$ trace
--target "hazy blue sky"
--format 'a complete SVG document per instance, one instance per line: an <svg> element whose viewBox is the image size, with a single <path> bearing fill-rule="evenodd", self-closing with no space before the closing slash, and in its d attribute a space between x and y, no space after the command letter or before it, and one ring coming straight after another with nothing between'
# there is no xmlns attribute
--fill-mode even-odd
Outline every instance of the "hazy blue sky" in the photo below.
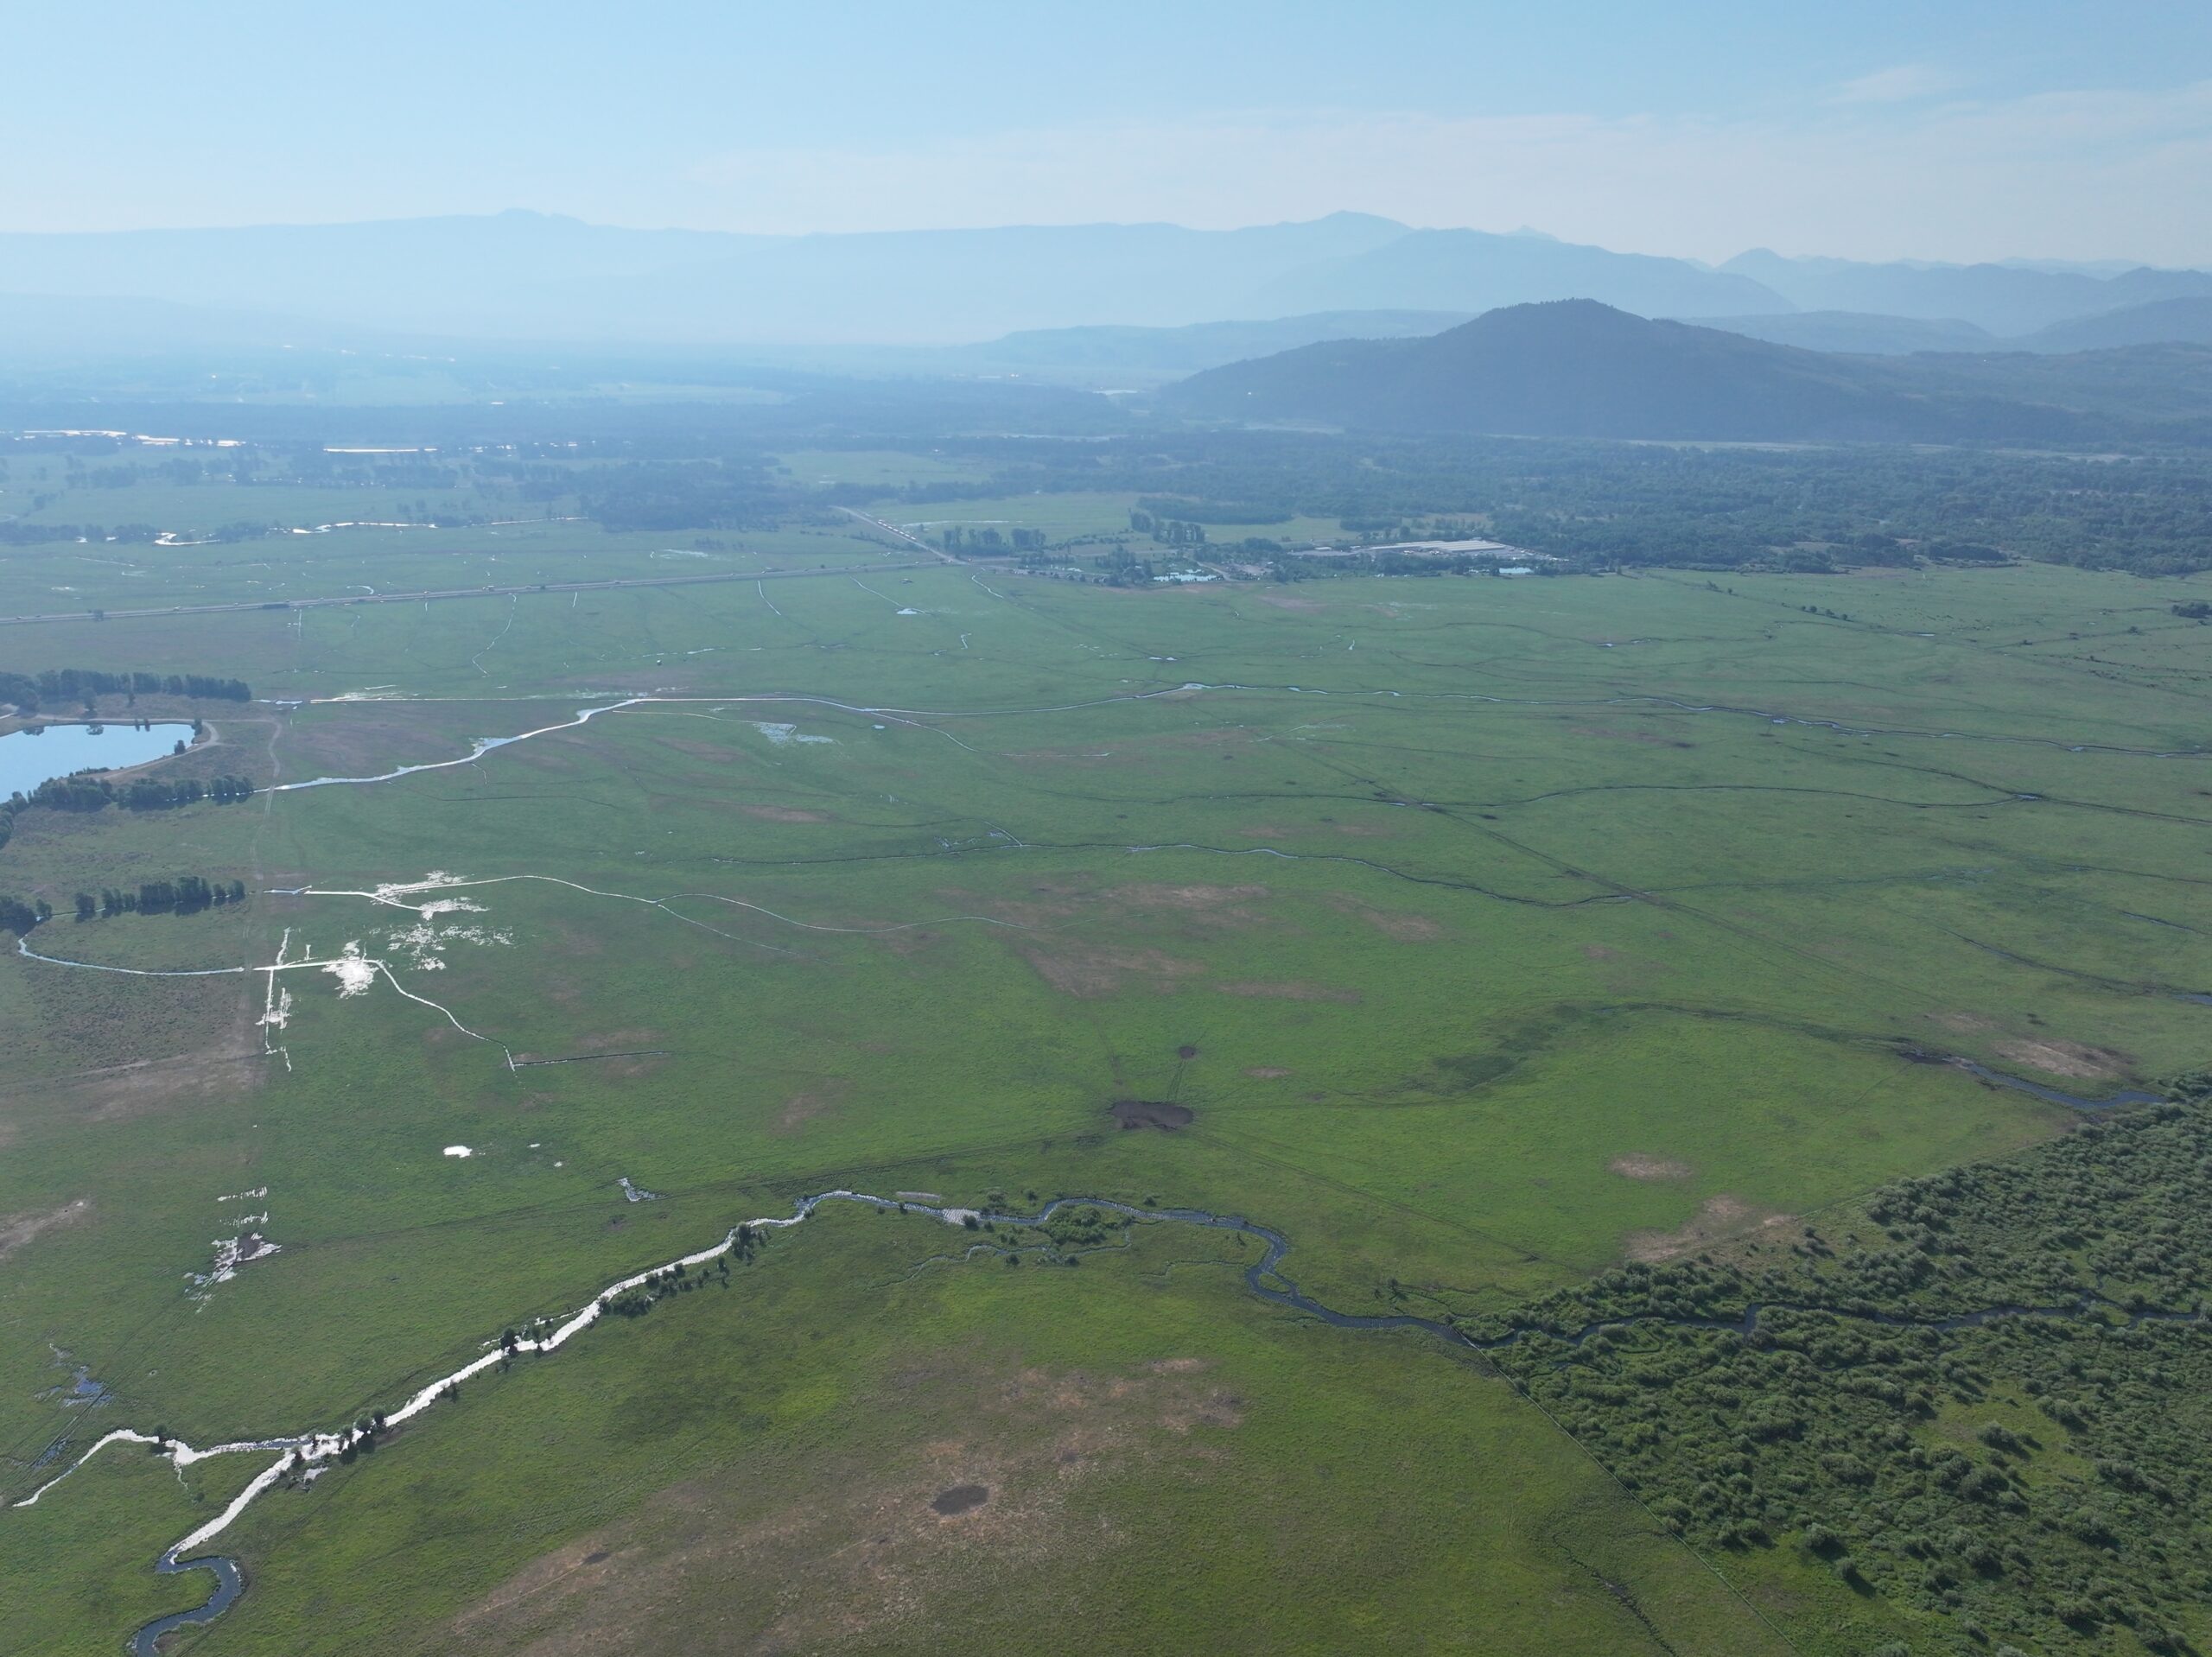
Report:
<svg viewBox="0 0 2212 1657"><path fill-rule="evenodd" d="M217 0L76 0L18 9L9 21L9 92L0 102L0 229L74 229L391 217L528 206L614 223L787 232L1103 219L1166 219L1216 227L1361 208L1422 224L1536 228L1623 248L1720 258L1749 244L1867 257L2120 257L2212 263L2212 5L2153 0L2098 5L2028 0L1856 0L1852 5L1362 1L1130 0L792 4L383 0L364 7Z"/></svg>

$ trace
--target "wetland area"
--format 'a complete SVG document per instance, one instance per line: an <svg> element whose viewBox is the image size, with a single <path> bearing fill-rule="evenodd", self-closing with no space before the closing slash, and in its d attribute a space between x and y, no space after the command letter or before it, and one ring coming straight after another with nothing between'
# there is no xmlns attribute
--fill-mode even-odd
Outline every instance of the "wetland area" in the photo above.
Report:
<svg viewBox="0 0 2212 1657"><path fill-rule="evenodd" d="M1839 1287L1837 1261L1943 1232L1869 1207L1955 1167L2013 1167L2158 1109L2203 1051L2212 917L2190 871L2212 821L2192 630L2129 577L2024 567L1861 584L1842 576L1310 581L1126 593L944 564L880 592L834 568L763 593L741 582L204 617L180 669L247 677L258 701L226 712L223 750L154 768L253 767L248 803L18 816L1 889L54 899L185 859L249 892L184 928L126 913L39 924L3 963L0 1230L19 1372L0 1406L11 1470L0 1559L31 1608L0 1648L234 1652L673 1649L702 1616L732 1648L936 1641L1013 1650L1039 1619L1172 1569L1198 1585L1101 1636L1109 1650L1211 1642L1300 1603L1318 1652L1470 1618L1505 1649L1946 1650L1942 1596L1856 1543L1857 1587L1776 1507L1739 1540L1637 1470L1633 1387L1605 1374L1681 1342L1757 1355L1821 1326L1913 1344L2203 1340L2199 1311L2088 1238L2100 1276L1956 1280L1942 1303ZM2027 1395L1996 1373L1900 1426L1933 1456L1959 1419L2020 1435ZM1344 1561L1331 1605L1312 1603L1294 1565L1319 1550ZM1225 1546L1255 1500L1289 1517L1273 1540ZM74 1405L53 1395L58 1348L104 1388ZM1529 1495L1527 1510L1467 1497L1472 1472ZM2099 619L2123 666L2069 639ZM131 653L182 647L149 619Z"/></svg>

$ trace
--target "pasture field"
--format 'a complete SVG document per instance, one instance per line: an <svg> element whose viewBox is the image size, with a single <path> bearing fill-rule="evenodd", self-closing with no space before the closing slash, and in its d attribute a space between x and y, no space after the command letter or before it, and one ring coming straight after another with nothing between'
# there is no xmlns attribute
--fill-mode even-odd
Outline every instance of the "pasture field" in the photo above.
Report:
<svg viewBox="0 0 2212 1657"><path fill-rule="evenodd" d="M196 1446L346 1425L617 1281L836 1188L1014 1212L1061 1194L1245 1217L1286 1235L1299 1287L1342 1312L1493 1319L1628 1261L1769 1257L1877 1186L2048 1141L2081 1113L2001 1078L2094 1101L2202 1064L2212 1018L2212 752L2201 632L2169 613L2180 585L2043 567L1855 577L1353 578L1128 593L936 564L890 574L0 629L8 669L114 664L245 677L262 701L203 708L219 744L173 763L251 772L252 800L150 814L25 812L0 857L0 888L60 911L0 962L0 1484L19 1501L112 1427L162 1428ZM809 1649L1026 1648L1058 1625L1106 1649L1851 1652L1827 1577L1677 1536L1485 1360L1421 1331L1342 1329L1249 1294L1239 1238L1162 1219L1111 1228L1077 1268L1003 1259L938 1219L830 1204L713 1284L470 1381L370 1452L257 1501L220 1538L251 1587L184 1650L641 1651ZM0 1566L30 1610L0 1625L0 1650L104 1652L209 1583L149 1569L275 1454L168 1464L126 1444L0 1518ZM186 870L245 882L239 908L74 923L72 892ZM233 549L181 549L162 581L246 596ZM645 542L574 526L591 568L652 568ZM424 585L411 555L365 549L353 575ZM219 1245L249 1233L276 1247L209 1285ZM821 562L885 556L880 543L820 533ZM55 1394L80 1363L110 1394L89 1406ZM321 539L289 581L336 584ZM0 613L42 578L7 560ZM550 527L542 570L583 566ZM989 1498L951 1513L931 1499L973 1483Z"/></svg>

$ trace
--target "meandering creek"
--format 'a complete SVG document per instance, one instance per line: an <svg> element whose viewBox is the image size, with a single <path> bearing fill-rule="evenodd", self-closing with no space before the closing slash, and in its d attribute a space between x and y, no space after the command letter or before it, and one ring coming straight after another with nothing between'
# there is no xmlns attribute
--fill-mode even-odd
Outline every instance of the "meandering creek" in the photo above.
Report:
<svg viewBox="0 0 2212 1657"><path fill-rule="evenodd" d="M1140 1208L1100 1197L1062 1197L1028 1216L981 1211L841 1190L802 1197L791 1214L733 1226L715 1246L613 1283L549 1332L499 1346L421 1388L382 1419L391 1427L424 1413L465 1381L524 1355L547 1355L599 1320L616 1298L673 1268L705 1265L734 1248L741 1232L786 1228L801 1223L826 1202L846 1202L930 1216L949 1225L1039 1226L1065 1208L1090 1208L1139 1222L1178 1223L1235 1233L1262 1243L1261 1257L1243 1268L1245 1286L1255 1297L1337 1328L1358 1330L1418 1330L1469 1352L1499 1351L1541 1332L1525 1328L1478 1338L1448 1320L1406 1313L1347 1313L1313 1300L1280 1269L1292 1246L1285 1234L1241 1217L1190 1209ZM178 1469L213 1455L276 1452L276 1458L242 1489L222 1512L162 1552L154 1568L163 1575L207 1569L217 1578L214 1592L201 1605L156 1619L136 1630L130 1645L138 1657L156 1657L160 1641L178 1628L213 1622L244 1595L247 1583L236 1559L204 1550L261 1495L296 1472L310 1476L352 1447L353 1429L240 1441L200 1450L126 1428L110 1432L16 1506L29 1508L110 1444L132 1443L162 1451ZM94 735L86 726L52 726L40 734L0 737L0 797L86 767L122 769L158 759L190 734L190 726L166 723L142 730L119 722ZM884 717L934 730L924 721L964 716L957 714L862 708L810 697L634 697L582 708L569 720L507 737L480 740L463 756L360 778L322 778L273 786L270 792L389 781L427 771L467 765L512 743L581 726L600 714L666 702L794 702ZM1989 1306L1936 1319L1815 1307L1750 1306L1734 1321L1672 1317L1608 1319L1554 1337L1577 1345L1601 1330L1648 1323L1751 1334L1764 1311L1822 1311L1894 1326L1955 1330L2003 1317L2091 1316L2100 1310L2099 1297L2086 1294L2072 1304L2049 1307ZM2032 742L2037 739L1942 732L1860 732L1831 721L1648 696L1605 698L1599 705L1654 704L1694 713L1747 715L1859 734L1904 734L2001 742ZM2100 1101L2087 1099L1961 1060L1953 1060L1983 1081L2084 1110L2155 1101L2158 1095L2127 1089ZM1056 712L1177 693L1147 691L1052 709L988 710L997 712ZM2201 1313L2131 1313L2131 1321L2203 1321ZM1297 692L1301 688L1191 685L1182 691L1250 689ZM280 958L273 967L206 969L238 974L307 967ZM2050 743L2072 751L2151 754L2155 752ZM968 1252L1014 1253L1001 1243L977 1240ZM625 1179L625 1192L632 1203L653 1198ZM1349 696L1401 695L1372 690L1340 693ZM2203 758L2193 750L2155 758ZM1452 700L1507 702L1506 698L1471 696Z"/></svg>
<svg viewBox="0 0 2212 1657"><path fill-rule="evenodd" d="M2040 1307L1999 1305L1942 1317L1923 1317L1823 1307L1750 1305L1735 1320L1652 1315L1600 1320L1573 1330L1546 1331L1523 1327L1487 1338L1473 1335L1448 1320L1408 1313L1357 1314L1340 1311L1313 1298L1280 1268L1293 1245L1282 1232L1242 1217L1193 1209L1144 1208L1101 1197L1059 1197L1028 1216L927 1203L838 1189L800 1198L788 1216L762 1218L732 1227L717 1244L611 1284L548 1334L518 1339L511 1348L491 1343L482 1356L425 1385L382 1419L388 1429L424 1413L466 1381L525 1354L547 1355L598 1321L617 1298L682 1265L689 1271L734 1250L741 1234L798 1227L826 1203L841 1202L929 1216L950 1226L1039 1228L1064 1209L1096 1209L1135 1222L1185 1224L1238 1234L1262 1243L1262 1257L1244 1267L1243 1279L1253 1295L1337 1328L1360 1330L1419 1330L1467 1352L1503 1350L1541 1333L1576 1346L1601 1331L1644 1324L1752 1333L1768 1311L1820 1312L1891 1326L1953 1330L2009 1317L2091 1317L2103 1303L2091 1292L2065 1305ZM179 1627L211 1622L245 1592L245 1578L235 1558L199 1552L237 1520L256 1499L297 1470L313 1475L353 1444L351 1428L216 1445L204 1451L128 1429L112 1431L15 1507L31 1507L110 1444L133 1443L164 1450L179 1468L214 1455L276 1451L279 1456L218 1515L162 1552L154 1568L163 1575L204 1568L216 1576L216 1590L202 1605L149 1622L134 1634L130 1644L137 1657L157 1657L159 1640ZM2202 1312L2128 1312L2128 1322L2204 1322ZM967 1253L1032 1252L977 1238Z"/></svg>

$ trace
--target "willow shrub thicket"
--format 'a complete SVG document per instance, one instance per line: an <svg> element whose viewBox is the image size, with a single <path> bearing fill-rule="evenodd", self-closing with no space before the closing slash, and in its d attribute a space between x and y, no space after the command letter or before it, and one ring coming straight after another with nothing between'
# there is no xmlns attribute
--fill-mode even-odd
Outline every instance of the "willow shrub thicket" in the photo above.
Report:
<svg viewBox="0 0 2212 1657"><path fill-rule="evenodd" d="M1624 1266L1510 1317L1529 1337L1498 1355L1504 1369L1674 1529L1702 1551L1797 1550L1862 1591L1925 1613L1941 1649L1979 1650L1992 1638L2050 1650L2126 1627L2152 1651L2187 1650L2167 1624L2212 1593L2212 1546L2195 1521L2212 1482L2212 1447L2189 1405L2212 1390L2212 1349L2200 1319L2212 1254L2212 1074L2178 1082L2171 1102L2097 1122L2014 1158L1886 1186L1852 1216L1721 1260ZM1749 1332L1726 1326L1758 1308Z"/></svg>

